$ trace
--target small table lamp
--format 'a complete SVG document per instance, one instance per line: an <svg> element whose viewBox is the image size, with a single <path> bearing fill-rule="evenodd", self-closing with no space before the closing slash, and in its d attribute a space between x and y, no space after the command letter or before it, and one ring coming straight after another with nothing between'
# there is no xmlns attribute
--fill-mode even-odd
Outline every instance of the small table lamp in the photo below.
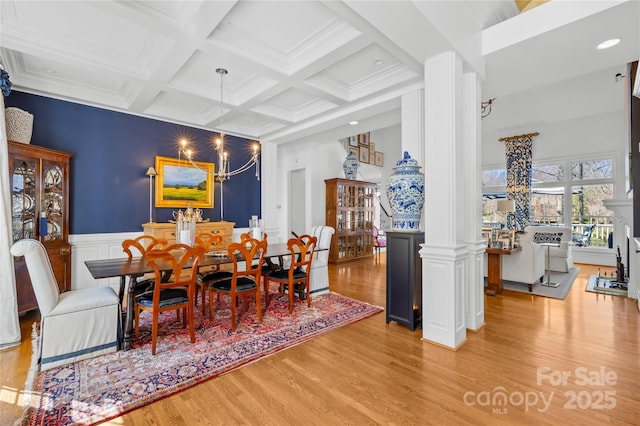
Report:
<svg viewBox="0 0 640 426"><path fill-rule="evenodd" d="M152 216L153 194L153 177L157 175L156 169L152 166L147 169L146 174L144 175L149 176L149 210L149 223L153 223Z"/></svg>
<svg viewBox="0 0 640 426"><path fill-rule="evenodd" d="M498 200L497 202L497 206L496 210L502 212L506 213L510 213L515 212L515 200L510 200L504 199L502 200ZM506 222L505 225L506 227Z"/></svg>

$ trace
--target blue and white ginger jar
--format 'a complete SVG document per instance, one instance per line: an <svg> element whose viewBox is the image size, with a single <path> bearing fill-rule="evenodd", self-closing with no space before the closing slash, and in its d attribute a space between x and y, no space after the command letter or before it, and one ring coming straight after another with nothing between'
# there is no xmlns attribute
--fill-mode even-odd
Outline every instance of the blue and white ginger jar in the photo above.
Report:
<svg viewBox="0 0 640 426"><path fill-rule="evenodd" d="M420 172L421 166L419 166L416 160L412 159L406 150L403 159L399 160L394 168L394 172L388 179L386 185L387 196L392 210L392 228L395 231L414 232L420 232L420 223L424 202L424 174Z"/></svg>
<svg viewBox="0 0 640 426"><path fill-rule="evenodd" d="M352 180L357 178L357 174L359 163L357 159L354 154L350 152L343 163L343 168L345 175L346 179L352 179Z"/></svg>

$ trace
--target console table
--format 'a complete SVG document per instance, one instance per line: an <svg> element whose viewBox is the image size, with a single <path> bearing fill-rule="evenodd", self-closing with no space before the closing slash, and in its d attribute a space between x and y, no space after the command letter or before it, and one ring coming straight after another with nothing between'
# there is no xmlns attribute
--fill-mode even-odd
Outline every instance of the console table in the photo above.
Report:
<svg viewBox="0 0 640 426"><path fill-rule="evenodd" d="M486 251L487 255L487 265L488 263L487 279L488 285L485 294L493 296L502 293L503 289L501 269L502 255L508 255L522 250L521 247L510 249L495 248L487 247Z"/></svg>

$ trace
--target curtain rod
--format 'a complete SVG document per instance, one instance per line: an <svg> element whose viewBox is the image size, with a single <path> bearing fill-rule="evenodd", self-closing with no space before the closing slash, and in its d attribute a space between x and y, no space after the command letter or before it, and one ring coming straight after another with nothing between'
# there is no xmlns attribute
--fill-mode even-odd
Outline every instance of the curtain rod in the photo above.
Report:
<svg viewBox="0 0 640 426"><path fill-rule="evenodd" d="M537 132L533 132L535 133L530 133L521 135L506 137L500 138L499 141L503 142L520 139L525 138L530 138L538 136L540 134Z"/></svg>

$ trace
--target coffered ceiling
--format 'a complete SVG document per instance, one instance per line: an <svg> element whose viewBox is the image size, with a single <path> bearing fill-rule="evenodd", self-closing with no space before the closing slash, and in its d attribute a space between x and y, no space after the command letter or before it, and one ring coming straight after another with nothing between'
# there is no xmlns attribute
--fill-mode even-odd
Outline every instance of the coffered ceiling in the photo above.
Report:
<svg viewBox="0 0 640 426"><path fill-rule="evenodd" d="M598 95L597 108L605 108L606 92L612 90L615 72L639 57L640 10L637 1L611 1L559 2L583 4L580 19L569 20L575 9L534 23L555 0L521 14L514 1L285 1L2 1L0 5L0 61L11 76L13 89L251 138L284 142L323 134L338 138L399 123L399 96L423 87L424 59L453 47L464 54L468 68L476 70L483 79L483 98L497 97L491 123L483 119L483 126L506 127L525 121L556 119L538 115L554 109L550 96L561 95L562 87L578 85L579 93ZM483 29L481 58L466 53L456 21L479 34ZM508 105L533 92L546 96L524 115ZM614 36L623 39L622 45L605 53L594 51L595 43ZM215 68L227 68L221 99L220 80ZM574 114L582 114L583 100L577 99ZM359 120L359 126L349 128L348 121Z"/></svg>

